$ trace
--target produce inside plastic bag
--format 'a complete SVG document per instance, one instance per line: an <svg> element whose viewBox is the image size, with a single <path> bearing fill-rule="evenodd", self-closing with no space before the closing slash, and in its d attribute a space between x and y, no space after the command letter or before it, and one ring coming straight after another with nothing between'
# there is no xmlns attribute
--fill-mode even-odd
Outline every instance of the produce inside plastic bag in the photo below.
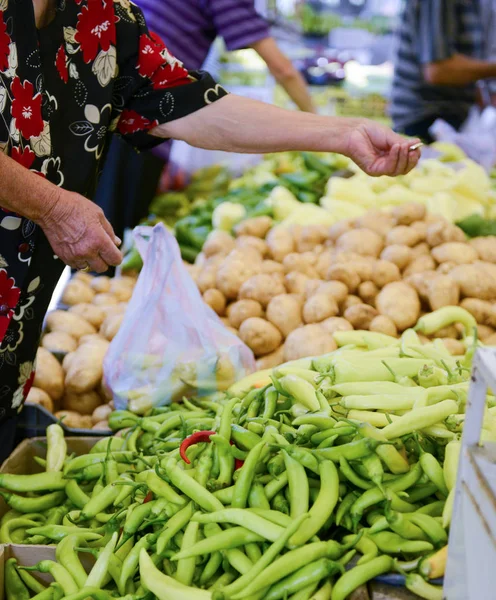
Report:
<svg viewBox="0 0 496 600"><path fill-rule="evenodd" d="M152 407L164 405L190 395L208 395L225 390L236 381L256 369L253 354L239 339L224 326L212 309L205 304L194 282L183 264L177 242L161 223L153 227L138 227L134 233L137 247L143 258L144 264L121 328L112 342L104 363L105 380L113 395L116 409L128 408L140 414Z"/></svg>

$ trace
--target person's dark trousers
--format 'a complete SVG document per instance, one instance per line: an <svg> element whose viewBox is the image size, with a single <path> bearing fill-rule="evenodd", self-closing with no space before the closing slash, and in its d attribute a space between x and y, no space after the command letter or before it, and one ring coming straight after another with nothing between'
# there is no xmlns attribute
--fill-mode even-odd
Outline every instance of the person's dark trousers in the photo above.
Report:
<svg viewBox="0 0 496 600"><path fill-rule="evenodd" d="M462 126L465 120L465 117L443 115L441 116L429 117L403 128L401 132L410 137L416 137L421 139L425 143L431 143L435 141L433 137L429 134L429 129L438 118L441 118L457 130Z"/></svg>
<svg viewBox="0 0 496 600"><path fill-rule="evenodd" d="M16 416L0 422L0 465L8 458L14 449L18 417Z"/></svg>
<svg viewBox="0 0 496 600"><path fill-rule="evenodd" d="M102 175L100 179L94 200L103 210L107 218L113 226L116 235L122 239L124 230L128 228L134 228L141 220L147 216L149 206L155 195L164 165L163 161L148 152L138 153L128 144L114 135L105 163Z"/></svg>

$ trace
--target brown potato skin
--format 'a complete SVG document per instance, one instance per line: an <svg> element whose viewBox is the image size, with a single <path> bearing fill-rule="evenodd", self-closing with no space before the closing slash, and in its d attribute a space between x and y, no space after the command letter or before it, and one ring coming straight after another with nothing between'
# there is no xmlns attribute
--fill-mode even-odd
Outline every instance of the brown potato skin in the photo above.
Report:
<svg viewBox="0 0 496 600"><path fill-rule="evenodd" d="M311 356L317 356L331 352L337 349L337 345L331 334L327 333L319 324L312 324L301 327L293 331L288 337L284 345L284 361L296 360L300 358Z"/></svg>
<svg viewBox="0 0 496 600"><path fill-rule="evenodd" d="M52 400L57 401L62 397L64 390L64 373L62 367L58 361L49 351L42 347L37 350L36 363L36 371L33 383L34 387L40 388L48 394Z"/></svg>
<svg viewBox="0 0 496 600"><path fill-rule="evenodd" d="M380 314L387 316L393 321L399 332L401 332L415 325L419 317L421 307L419 298L417 293L413 287L404 282L394 282L385 286L378 295L376 301L376 306Z"/></svg>
<svg viewBox="0 0 496 600"><path fill-rule="evenodd" d="M253 317L244 321L240 327L239 332L239 336L244 343L252 350L256 357L263 356L271 353L281 345L282 341L282 335L278 329L271 323L261 318Z"/></svg>
<svg viewBox="0 0 496 600"><path fill-rule="evenodd" d="M266 315L267 320L277 327L285 338L295 329L299 327L303 324L302 313L302 304L294 294L282 294L272 298L267 308Z"/></svg>

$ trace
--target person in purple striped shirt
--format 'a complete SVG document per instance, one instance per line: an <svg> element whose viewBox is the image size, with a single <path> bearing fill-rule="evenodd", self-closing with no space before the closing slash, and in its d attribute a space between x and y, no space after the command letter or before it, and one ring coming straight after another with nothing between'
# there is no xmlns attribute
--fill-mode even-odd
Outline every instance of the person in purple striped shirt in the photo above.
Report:
<svg viewBox="0 0 496 600"><path fill-rule="evenodd" d="M270 33L268 23L257 13L253 0L134 0L143 12L148 28L164 40L170 52L180 60L188 70L193 71L201 69L216 37L222 37L229 51L250 48L254 49L265 62L271 74L284 89L300 110L315 113L314 106L303 77L280 49ZM146 215L148 207L156 191L163 164L168 164L171 142L166 142L155 149L152 154L137 155L135 151L116 138L112 143L95 201L103 208L113 225L117 235L122 236L124 227L133 227Z"/></svg>
<svg viewBox="0 0 496 600"><path fill-rule="evenodd" d="M172 54L180 59L188 70L197 70L202 68L213 43L217 37L222 37L228 51L250 48L254 49L265 62L269 70L279 84L283 86L288 94L301 111L315 112L313 103L303 78L293 64L281 51L270 33L268 23L257 13L253 0L166 0L136 0L136 3L142 10L149 28L165 41Z"/></svg>

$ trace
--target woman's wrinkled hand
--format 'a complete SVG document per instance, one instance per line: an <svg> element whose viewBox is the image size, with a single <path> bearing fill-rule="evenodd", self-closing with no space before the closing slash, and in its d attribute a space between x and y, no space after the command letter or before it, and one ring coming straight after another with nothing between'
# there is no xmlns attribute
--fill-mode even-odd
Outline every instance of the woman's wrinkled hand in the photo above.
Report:
<svg viewBox="0 0 496 600"><path fill-rule="evenodd" d="M91 271L100 273L104 272L111 266L118 266L122 260L122 254L117 247L121 242L115 234L111 225L105 217L103 212L97 205L76 193L60 190L58 196L38 222L48 239L54 252L65 264L77 269L87 269Z"/></svg>
<svg viewBox="0 0 496 600"><path fill-rule="evenodd" d="M418 139L407 139L395 133L387 127L365 119L354 119L347 122L346 142L344 153L349 157L367 174L373 176L379 176L383 175L394 176L403 175L411 171L418 164L421 154L419 149L411 150L412 146L418 143Z"/></svg>

